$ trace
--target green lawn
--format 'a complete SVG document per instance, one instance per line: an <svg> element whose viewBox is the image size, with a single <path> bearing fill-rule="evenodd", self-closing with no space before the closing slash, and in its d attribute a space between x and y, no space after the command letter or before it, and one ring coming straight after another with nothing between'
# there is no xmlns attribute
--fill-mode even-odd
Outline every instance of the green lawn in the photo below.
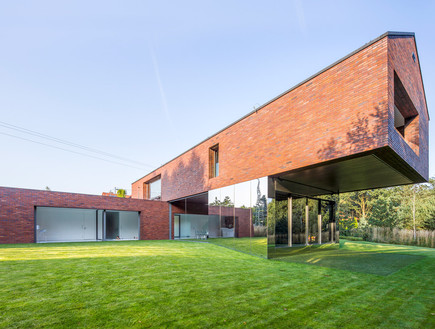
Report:
<svg viewBox="0 0 435 329"><path fill-rule="evenodd" d="M415 247L344 241L340 250L320 250L284 257L280 260L268 260L212 244L183 241L143 241L23 245L0 245L0 328L108 328L189 327L214 328L218 327L299 328L435 328L435 250ZM382 255L374 267L388 267L389 271L376 274L365 272L360 269L372 266L370 257L376 261L377 254ZM351 256L366 255L361 261L364 266L347 267L343 259L353 259L352 264L360 263Z"/></svg>
<svg viewBox="0 0 435 329"><path fill-rule="evenodd" d="M245 238L210 238L206 240L207 242L222 246L228 248L250 254L260 257L267 258L267 237L247 237Z"/></svg>

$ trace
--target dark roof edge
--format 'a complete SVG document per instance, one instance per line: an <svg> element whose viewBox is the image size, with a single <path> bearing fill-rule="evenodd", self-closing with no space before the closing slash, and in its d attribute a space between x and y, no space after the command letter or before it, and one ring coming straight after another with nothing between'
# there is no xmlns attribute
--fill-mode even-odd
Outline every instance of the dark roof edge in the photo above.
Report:
<svg viewBox="0 0 435 329"><path fill-rule="evenodd" d="M150 172L133 182L135 183L171 162L181 156L225 130L246 118L260 110L281 97L299 87L304 84L333 67L357 53L361 51L387 36L411 36L415 37L415 33L411 32L401 32L387 31L378 37L370 41L354 51L350 53L311 76L275 97L242 117L223 128L218 131L177 156L163 164L154 170Z"/></svg>
<svg viewBox="0 0 435 329"><path fill-rule="evenodd" d="M428 119L429 122L430 120L429 110L428 106L425 89L423 79L423 74L421 69L419 53L418 54L418 50L417 43L415 35L414 37L415 47L417 55L419 68L421 83L422 83L423 93L425 100L426 108Z"/></svg>

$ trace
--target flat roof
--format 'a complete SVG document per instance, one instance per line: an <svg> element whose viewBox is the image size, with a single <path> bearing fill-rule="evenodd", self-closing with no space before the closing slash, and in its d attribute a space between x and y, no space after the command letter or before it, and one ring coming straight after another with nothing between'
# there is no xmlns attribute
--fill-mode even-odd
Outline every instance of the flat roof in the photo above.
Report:
<svg viewBox="0 0 435 329"><path fill-rule="evenodd" d="M286 94L292 91L316 77L321 74L345 60L357 53L363 50L371 45L388 36L411 36L415 38L415 33L411 32L405 32L387 31L378 37L370 41L354 51L350 53L328 66L311 76L287 90L270 100L260 106L237 120L226 126L212 135L206 138L200 142L196 144L182 153L168 161L145 175L133 182L134 183L140 180L156 171L181 156L203 143L239 122L260 110L276 100L280 98ZM421 67L420 72L421 74ZM427 107L427 101L426 104Z"/></svg>

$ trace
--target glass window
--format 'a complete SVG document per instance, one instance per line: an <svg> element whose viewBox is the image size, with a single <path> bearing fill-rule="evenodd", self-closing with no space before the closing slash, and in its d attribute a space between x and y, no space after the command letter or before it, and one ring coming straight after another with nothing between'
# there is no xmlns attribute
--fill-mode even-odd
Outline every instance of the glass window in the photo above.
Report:
<svg viewBox="0 0 435 329"><path fill-rule="evenodd" d="M114 240L135 240L139 239L139 223L140 225L139 213L135 211L119 211L96 209L62 208L48 207L36 207L36 242L60 242L83 241Z"/></svg>
<svg viewBox="0 0 435 329"><path fill-rule="evenodd" d="M210 178L211 178L219 176L219 146L218 144L210 148L209 152L210 164Z"/></svg>
<svg viewBox="0 0 435 329"><path fill-rule="evenodd" d="M400 133L404 138L405 135L405 119L395 104L394 107L394 123L395 127Z"/></svg>
<svg viewBox="0 0 435 329"><path fill-rule="evenodd" d="M419 154L419 117L418 112L413 103L402 83L396 72L394 72L394 125L396 129L416 154Z"/></svg>
<svg viewBox="0 0 435 329"><path fill-rule="evenodd" d="M161 195L161 181L160 176L159 178L149 183L148 184L148 199L160 199Z"/></svg>

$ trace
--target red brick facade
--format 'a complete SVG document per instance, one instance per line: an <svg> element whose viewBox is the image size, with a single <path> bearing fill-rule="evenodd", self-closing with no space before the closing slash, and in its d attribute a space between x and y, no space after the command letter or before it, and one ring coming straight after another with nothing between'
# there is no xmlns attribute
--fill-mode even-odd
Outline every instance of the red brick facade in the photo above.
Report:
<svg viewBox="0 0 435 329"><path fill-rule="evenodd" d="M389 79L388 89L389 119L388 123L389 135L389 144L392 149L404 159L425 178L428 178L428 122L429 120L426 101L420 69L419 60L414 37L409 36L396 37L398 36L392 36L388 38L388 81ZM403 138L394 127L394 75L395 71L418 113L418 118L410 124L419 126L411 130L416 134ZM414 146L416 140L419 147ZM415 54L415 61L411 55Z"/></svg>
<svg viewBox="0 0 435 329"><path fill-rule="evenodd" d="M383 36L275 99L259 109L218 133L132 184L132 198L144 198L144 183L161 174L162 200L168 201L261 177L273 175L381 148L391 148L416 171L420 181L428 178L428 119L419 67L412 62L410 50L416 53L414 36L396 36L390 33ZM394 103L392 99L394 69L399 75L419 112L419 155L415 153L394 128ZM219 143L219 177L210 178L209 148Z"/></svg>
<svg viewBox="0 0 435 329"><path fill-rule="evenodd" d="M0 243L31 243L35 242L35 207L40 206L96 209L134 211L140 212L140 239L144 240L155 239L168 239L169 229L169 206L167 202L132 199L128 199L90 195L23 189L0 187Z"/></svg>

